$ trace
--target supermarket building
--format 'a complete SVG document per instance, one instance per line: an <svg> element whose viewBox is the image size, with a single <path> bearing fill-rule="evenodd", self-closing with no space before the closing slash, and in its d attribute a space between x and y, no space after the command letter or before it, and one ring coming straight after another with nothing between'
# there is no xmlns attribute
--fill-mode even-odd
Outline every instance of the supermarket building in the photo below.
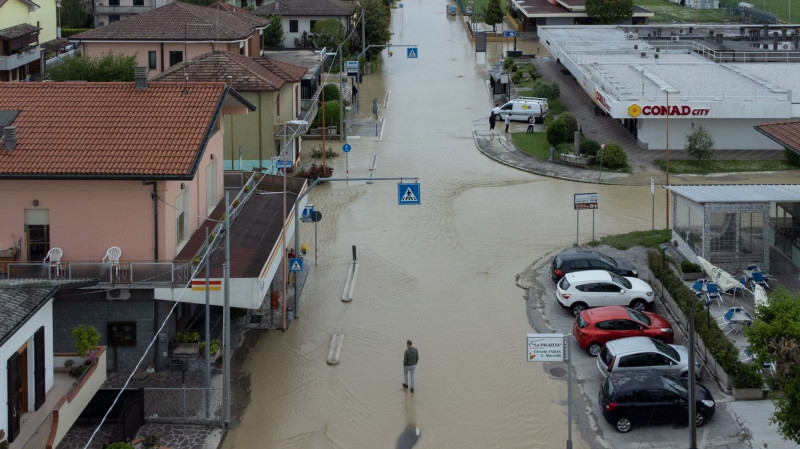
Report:
<svg viewBox="0 0 800 449"><path fill-rule="evenodd" d="M598 25L590 26L541 26L538 30L540 43L568 70L592 101L597 112L607 114L618 120L636 138L641 148L655 150L684 149L687 134L702 125L713 137L716 150L781 150L782 146L755 130L754 126L767 122L778 122L800 118L800 26L792 25L699 26L683 24L664 26Z"/></svg>

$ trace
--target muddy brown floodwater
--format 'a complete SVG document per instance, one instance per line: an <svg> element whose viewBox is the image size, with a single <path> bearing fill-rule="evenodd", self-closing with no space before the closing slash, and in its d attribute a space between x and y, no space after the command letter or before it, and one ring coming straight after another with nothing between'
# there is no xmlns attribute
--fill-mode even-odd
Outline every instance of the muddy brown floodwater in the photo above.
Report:
<svg viewBox="0 0 800 449"><path fill-rule="evenodd" d="M563 448L567 437L566 379L563 370L546 370L540 363L526 363L526 333L536 332L526 315L525 291L516 284L517 274L577 240L573 194L597 191L600 205L594 216L595 237L651 228L651 196L649 187L611 186L574 183L536 176L498 164L477 151L471 136L473 121L488 115L491 105L484 79L487 65L475 62L472 46L459 22L444 15L445 2L412 0L393 12L393 44L418 45L419 59L406 59L404 48L395 48L379 73L366 76L361 88L361 116L367 117L373 97L379 98L385 129L382 140L350 138L349 176L367 176L372 155L378 155L376 177L418 177L421 184L421 206L398 206L396 181L334 182L315 187L308 199L324 216L318 227L319 264L306 260L311 272L300 299L299 316L286 331L251 335L238 357L241 373L235 384L248 388L247 403L225 440L224 448L504 448ZM415 394L402 389L402 359L406 339L411 339L420 352ZM353 245L357 245L359 269L352 303L340 301ZM344 332L344 346L339 366L325 364L333 332ZM592 212L581 212L578 234L582 243L592 239ZM313 225L300 224L300 241L314 247ZM327 161L335 168L335 176L345 176L344 155ZM591 447L573 430L574 448ZM663 206L655 214L656 223L664 224ZM342 142L330 142L338 150Z"/></svg>

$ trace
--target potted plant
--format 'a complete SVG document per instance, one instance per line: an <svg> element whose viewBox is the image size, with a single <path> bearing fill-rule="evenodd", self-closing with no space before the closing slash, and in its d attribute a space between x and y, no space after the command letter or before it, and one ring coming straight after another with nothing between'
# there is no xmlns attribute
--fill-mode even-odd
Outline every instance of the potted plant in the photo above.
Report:
<svg viewBox="0 0 800 449"><path fill-rule="evenodd" d="M690 281L699 279L702 277L703 273L700 265L691 262L687 260L682 260L680 266L681 274L681 278L685 281Z"/></svg>
<svg viewBox="0 0 800 449"><path fill-rule="evenodd" d="M733 379L732 392L734 399L739 400L759 400L764 398L763 386L764 382L760 365L756 363L745 363L739 362L736 367Z"/></svg>
<svg viewBox="0 0 800 449"><path fill-rule="evenodd" d="M94 352L98 345L100 340L100 334L94 326L88 326L82 324L72 329L72 334L78 356L82 358L86 357L86 364L91 364L95 358L95 354Z"/></svg>
<svg viewBox="0 0 800 449"><path fill-rule="evenodd" d="M209 356L215 356L219 350L220 344L220 339L213 339L210 341ZM201 355L205 355L206 345L205 341L201 341L199 344Z"/></svg>

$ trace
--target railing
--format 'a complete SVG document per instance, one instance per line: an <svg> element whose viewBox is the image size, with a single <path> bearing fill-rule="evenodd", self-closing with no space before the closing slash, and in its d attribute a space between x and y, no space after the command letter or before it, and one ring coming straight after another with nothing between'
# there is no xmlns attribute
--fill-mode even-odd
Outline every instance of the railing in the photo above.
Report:
<svg viewBox="0 0 800 449"><path fill-rule="evenodd" d="M7 274L7 279L99 279L100 283L139 285L178 284L187 284L191 278L192 266L189 261L174 261L138 262L122 261L118 263L77 262L56 264L46 263L12 262L8 263Z"/></svg>
<svg viewBox="0 0 800 449"><path fill-rule="evenodd" d="M176 419L211 422L220 419L222 403L222 390L218 388L152 388L146 387L144 393L145 419ZM210 415L207 419L205 412L207 398L210 406Z"/></svg>

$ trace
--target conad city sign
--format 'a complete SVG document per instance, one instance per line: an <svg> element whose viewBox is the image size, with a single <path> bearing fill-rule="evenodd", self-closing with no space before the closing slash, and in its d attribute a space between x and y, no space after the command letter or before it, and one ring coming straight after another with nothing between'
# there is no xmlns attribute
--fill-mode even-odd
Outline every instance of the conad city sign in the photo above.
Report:
<svg viewBox="0 0 800 449"><path fill-rule="evenodd" d="M632 117L645 116L706 116L710 113L710 108L695 108L685 105L674 105L670 106L658 105L647 105L642 107L637 104L633 104L628 107L628 115Z"/></svg>

